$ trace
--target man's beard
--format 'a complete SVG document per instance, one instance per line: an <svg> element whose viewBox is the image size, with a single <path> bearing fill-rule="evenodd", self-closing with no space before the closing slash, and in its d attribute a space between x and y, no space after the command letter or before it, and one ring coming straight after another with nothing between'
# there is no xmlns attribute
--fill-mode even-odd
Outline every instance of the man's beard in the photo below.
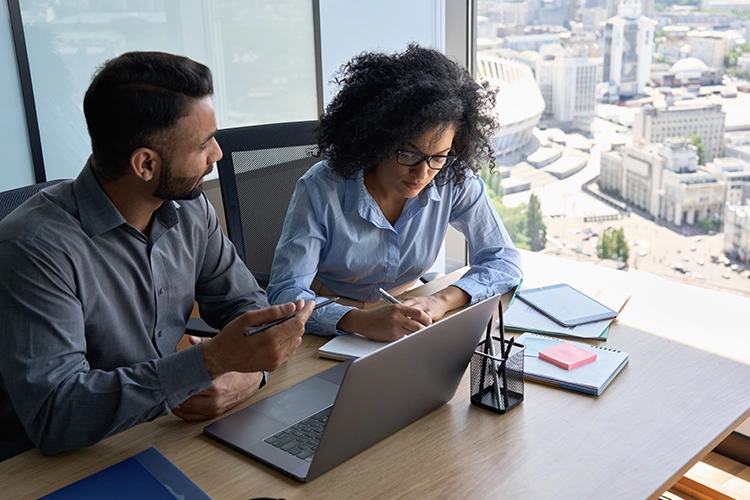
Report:
<svg viewBox="0 0 750 500"><path fill-rule="evenodd" d="M196 198L203 193L203 184L196 185L201 178L211 172L211 167L202 175L198 177L176 177L172 175L171 161L165 157L163 161L158 184L154 191L153 196L165 200L191 200Z"/></svg>

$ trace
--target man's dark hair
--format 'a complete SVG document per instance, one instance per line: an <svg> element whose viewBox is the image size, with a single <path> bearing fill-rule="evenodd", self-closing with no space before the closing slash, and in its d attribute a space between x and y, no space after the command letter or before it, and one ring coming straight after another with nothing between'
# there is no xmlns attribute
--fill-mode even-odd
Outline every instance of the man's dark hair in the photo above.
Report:
<svg viewBox="0 0 750 500"><path fill-rule="evenodd" d="M490 142L498 124L495 107L497 89L486 82L478 82L462 67L438 51L410 44L405 52L390 55L381 53L362 53L343 66L335 80L341 89L327 107L325 114L321 117L318 138L320 151L339 175L347 178L360 170L371 170L408 143L435 127L450 124L455 126L454 150L460 160L439 173L435 180L446 182L452 178L460 185L464 181L468 169L477 172L485 161L494 169L494 153Z"/></svg>
<svg viewBox="0 0 750 500"><path fill-rule="evenodd" d="M165 148L163 133L173 127L179 119L187 115L194 100L213 94L212 74L208 67L185 57L161 52L127 52L104 63L94 77L84 97L84 111L91 140L94 161L93 167L97 174L107 180L115 180L125 175L132 152L139 147Z"/></svg>

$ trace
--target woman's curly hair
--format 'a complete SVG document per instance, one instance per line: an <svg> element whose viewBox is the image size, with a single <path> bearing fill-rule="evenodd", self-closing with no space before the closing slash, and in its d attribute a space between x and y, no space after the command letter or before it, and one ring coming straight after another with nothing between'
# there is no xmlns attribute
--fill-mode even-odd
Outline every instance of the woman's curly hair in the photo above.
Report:
<svg viewBox="0 0 750 500"><path fill-rule="evenodd" d="M497 89L485 81L478 82L462 67L438 51L410 44L406 51L392 55L373 52L360 54L342 67L334 81L341 89L327 107L318 128L318 144L320 153L325 156L336 173L347 178L360 170L367 171L373 169L408 143L437 126L451 124L455 126L454 150L459 159L436 176L437 181L443 183L453 180L460 185L465 179L468 168L476 173L485 161L494 169L494 154L490 141L499 124L495 109Z"/></svg>

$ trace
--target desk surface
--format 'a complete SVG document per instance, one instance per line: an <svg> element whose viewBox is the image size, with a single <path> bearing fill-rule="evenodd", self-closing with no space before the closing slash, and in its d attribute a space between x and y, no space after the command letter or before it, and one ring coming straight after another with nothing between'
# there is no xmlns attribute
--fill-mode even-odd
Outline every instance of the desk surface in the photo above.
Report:
<svg viewBox="0 0 750 500"><path fill-rule="evenodd" d="M452 401L306 485L299 483L201 434L205 423L188 424L171 415L137 427L86 449L46 458L33 450L0 464L0 483L7 498L36 498L137 453L153 445L210 495L218 499L263 497L282 498L468 498L656 498L750 414L750 352L737 327L741 312L748 310L749 299L678 285L646 275L620 272L524 252L527 287L565 281L590 294L601 288L634 295L603 345L629 352L631 361L599 398L532 383L525 384L525 402L504 416L470 406L468 372ZM270 384L249 401L262 399L337 363L316 357L316 349L328 339L307 336L294 359L270 376Z"/></svg>

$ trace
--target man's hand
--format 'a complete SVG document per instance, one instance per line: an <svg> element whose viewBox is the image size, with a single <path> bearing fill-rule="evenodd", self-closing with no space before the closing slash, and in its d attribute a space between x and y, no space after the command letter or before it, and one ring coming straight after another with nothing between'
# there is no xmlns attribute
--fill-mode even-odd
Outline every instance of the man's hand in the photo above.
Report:
<svg viewBox="0 0 750 500"><path fill-rule="evenodd" d="M304 326L314 307L314 301L305 302L302 298L295 303L288 303L245 313L231 322L210 341L201 343L201 348L209 375L214 378L225 373L234 371L243 373L275 370L285 363L294 353L301 342L301 338L304 333ZM296 311L296 316L267 330L248 337L244 335L246 331L289 315Z"/></svg>
<svg viewBox="0 0 750 500"><path fill-rule="evenodd" d="M186 421L198 421L212 419L222 414L253 395L258 390L263 378L263 372L244 373L228 372L215 378L211 386L189 398L172 410L173 414Z"/></svg>

